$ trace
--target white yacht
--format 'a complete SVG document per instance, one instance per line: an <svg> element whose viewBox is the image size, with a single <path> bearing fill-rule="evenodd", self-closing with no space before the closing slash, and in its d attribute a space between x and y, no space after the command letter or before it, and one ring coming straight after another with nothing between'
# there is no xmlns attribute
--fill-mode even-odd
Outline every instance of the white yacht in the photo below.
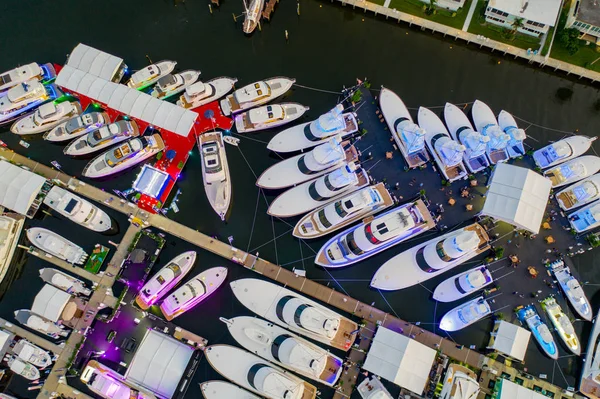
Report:
<svg viewBox="0 0 600 399"><path fill-rule="evenodd" d="M147 309L158 301L180 282L192 268L195 262L197 255L196 251L187 251L175 257L157 272L153 277L148 280L140 290L136 298L136 304L143 310Z"/></svg>
<svg viewBox="0 0 600 399"><path fill-rule="evenodd" d="M53 186L44 199L43 203L63 216L76 223L91 230L98 232L104 232L112 228L111 218L102 210L88 201L58 186Z"/></svg>
<svg viewBox="0 0 600 399"><path fill-rule="evenodd" d="M453 139L465 146L465 151L463 157L464 162L470 173L476 173L483 170L488 167L490 163L486 155L487 144L490 140L489 136L485 136L480 133L475 131L471 123L468 118L462 110L453 104L446 103L444 111L444 117L446 124Z"/></svg>
<svg viewBox="0 0 600 399"><path fill-rule="evenodd" d="M43 268L39 270L40 277L43 281L52 285L68 293L77 295L90 296L93 291L85 286L87 285L82 281L63 272L54 268Z"/></svg>
<svg viewBox="0 0 600 399"><path fill-rule="evenodd" d="M352 332L357 330L357 324L310 299L278 285L262 280L248 278L229 283L235 296L243 305L256 314L276 324L312 339L343 350L347 351L353 343L356 337Z"/></svg>
<svg viewBox="0 0 600 399"><path fill-rule="evenodd" d="M270 363L255 355L244 350L228 345L213 345L207 347L204 351L207 361L217 372L227 379L250 391L268 399L315 399L317 391L316 387L275 365Z"/></svg>
<svg viewBox="0 0 600 399"><path fill-rule="evenodd" d="M262 16L262 12L264 7L264 0L250 0L250 4L248 7L246 4L246 0L244 0L245 8L245 18L243 24L243 32L246 34L251 34L259 23Z"/></svg>
<svg viewBox="0 0 600 399"><path fill-rule="evenodd" d="M96 178L108 176L130 168L152 157L156 154L164 149L164 142L159 134L155 134L151 136L133 138L113 148L91 160L84 169L82 173L85 177Z"/></svg>
<svg viewBox="0 0 600 399"><path fill-rule="evenodd" d="M0 284L6 276L12 274L13 269L11 265L14 254L18 247L22 230L26 218L16 215L0 215Z"/></svg>
<svg viewBox="0 0 600 399"><path fill-rule="evenodd" d="M88 133L101 127L110 122L110 118L106 112L94 111L78 116L72 118L58 125L48 132L44 134L43 139L54 142L61 142L70 140Z"/></svg>
<svg viewBox="0 0 600 399"><path fill-rule="evenodd" d="M281 161L270 167L261 174L257 180L256 185L259 187L269 189L280 189L296 185L316 178L332 171L346 163L358 161L358 153L354 146L350 145L349 141L342 142L340 136L336 136L314 148L310 151Z"/></svg>
<svg viewBox="0 0 600 399"><path fill-rule="evenodd" d="M580 380L579 391L587 396L587 397L595 399L599 398L600 386L600 342L599 338L600 334L600 317L596 317L593 326L586 349L586 354Z"/></svg>
<svg viewBox="0 0 600 399"><path fill-rule="evenodd" d="M225 398L230 399L260 399L262 398L249 392L234 384L228 382L216 380L200 383L200 388L204 398L207 399L221 399Z"/></svg>
<svg viewBox="0 0 600 399"><path fill-rule="evenodd" d="M520 322L528 327L543 351L547 356L554 360L558 359L558 348L550 330L545 322L543 322L534 305L526 305L528 306L518 308L516 312L518 318Z"/></svg>
<svg viewBox="0 0 600 399"><path fill-rule="evenodd" d="M509 135L510 139L508 143L507 148L510 158L517 158L525 155L525 150L523 142L527 138L525 130L519 128L513 116L503 109L498 116L498 123L500 127L505 133Z"/></svg>
<svg viewBox="0 0 600 399"><path fill-rule="evenodd" d="M573 229L578 233L580 233L594 229L600 226L600 200L597 200L572 213L568 217L569 221Z"/></svg>
<svg viewBox="0 0 600 399"><path fill-rule="evenodd" d="M325 142L335 136L346 137L358 131L358 124L355 113L343 113L344 109L343 104L339 104L327 113L322 115L316 120L291 127L275 135L270 141L267 146L269 150L277 152L291 152L298 151L314 147Z"/></svg>
<svg viewBox="0 0 600 399"><path fill-rule="evenodd" d="M489 238L486 229L475 223L466 227L452 231L443 235L413 247L397 255L383 264L376 272L371 282L372 287L383 290L397 290L409 287L424 282L457 266L489 249Z"/></svg>
<svg viewBox="0 0 600 399"><path fill-rule="evenodd" d="M425 148L425 130L415 124L406 106L397 94L390 90L382 86L379 98L381 111L392 136L395 142L407 163L410 168L416 168L428 162L430 158Z"/></svg>
<svg viewBox="0 0 600 399"><path fill-rule="evenodd" d="M463 158L466 148L465 146L452 139L448 131L439 117L429 109L420 106L418 113L418 121L420 126L426 131L425 140L430 152L432 153L438 167L447 181L452 182L461 179L467 178L467 171L463 163Z"/></svg>
<svg viewBox="0 0 600 399"><path fill-rule="evenodd" d="M42 369L47 367L52 364L52 359L49 353L30 342L25 339L19 339L11 350L22 360Z"/></svg>
<svg viewBox="0 0 600 399"><path fill-rule="evenodd" d="M23 65L2 73L0 73L0 96L9 89L22 83L32 80L49 81L56 77L56 72L52 64L49 63L40 65L34 62L29 64Z"/></svg>
<svg viewBox="0 0 600 399"><path fill-rule="evenodd" d="M173 61L165 60L160 62L150 65L133 73L127 83L127 86L134 89L141 90L157 82L161 78L171 73L174 69L177 63Z"/></svg>
<svg viewBox="0 0 600 399"><path fill-rule="evenodd" d="M278 127L289 123L300 118L310 108L297 103L282 103L278 104L267 105L251 109L245 112L235 115L235 125L238 133L244 133L258 131Z"/></svg>
<svg viewBox="0 0 600 399"><path fill-rule="evenodd" d="M66 337L69 332L64 326L55 323L45 318L34 313L28 309L22 309L14 312L15 318L19 323L52 338L57 339L60 337Z"/></svg>
<svg viewBox="0 0 600 399"><path fill-rule="evenodd" d="M486 299L482 296L480 296L456 307L445 314L440 321L439 328L448 332L458 331L478 321L492 313L490 306Z"/></svg>
<svg viewBox="0 0 600 399"><path fill-rule="evenodd" d="M490 139L487 143L486 153L491 163L495 165L500 162L505 162L510 158L507 147L511 137L502 130L494 114L488 105L477 99L472 106L472 116L477 131Z"/></svg>
<svg viewBox="0 0 600 399"><path fill-rule="evenodd" d="M188 70L174 74L168 74L161 77L157 82L150 94L153 97L164 100L169 98L182 92L197 81L200 75L200 71L192 70Z"/></svg>
<svg viewBox="0 0 600 399"><path fill-rule="evenodd" d="M40 373L38 369L33 365L27 362L22 360L18 357L13 355L14 356L8 356L4 359L12 372L23 377L28 380L34 381L40 379Z"/></svg>
<svg viewBox="0 0 600 399"><path fill-rule="evenodd" d="M49 130L68 119L78 116L82 111L79 102L73 102L65 101L58 104L52 102L41 105L36 111L14 122L11 128L11 132L20 135L26 135L44 132Z"/></svg>
<svg viewBox="0 0 600 399"><path fill-rule="evenodd" d="M224 142L222 132L218 131L214 131L198 135L198 144L200 151L202 166L202 175L205 192L210 203L214 211L218 214L222 221L225 221L230 205L232 192L232 186Z"/></svg>
<svg viewBox="0 0 600 399"><path fill-rule="evenodd" d="M21 115L32 111L44 103L55 100L63 94L58 87L53 84L44 85L36 80L29 80L11 88L0 97L0 124L6 123L15 119Z"/></svg>
<svg viewBox="0 0 600 399"><path fill-rule="evenodd" d="M166 319L170 321L193 308L212 294L223 284L227 276L227 268L223 267L215 267L201 272L171 294L161 303L160 308Z"/></svg>
<svg viewBox="0 0 600 399"><path fill-rule="evenodd" d="M568 349L577 356L581 356L581 346L579 340L569 317L565 314L560 306L553 297L549 297L541 302L541 306L545 311L555 330Z"/></svg>
<svg viewBox="0 0 600 399"><path fill-rule="evenodd" d="M275 77L262 81L258 81L245 86L235 91L224 99L220 101L220 105L223 112L226 116L240 112L247 109L261 105L273 100L287 92L295 82L295 79L283 77Z"/></svg>
<svg viewBox="0 0 600 399"><path fill-rule="evenodd" d="M73 264L83 265L87 259L88 254L79 246L66 239L58 234L46 229L38 227L33 227L26 230L27 237L33 245L49 254Z"/></svg>
<svg viewBox="0 0 600 399"><path fill-rule="evenodd" d="M486 266L479 266L449 278L445 280L436 287L433 293L433 299L440 302L451 302L460 299L484 288L493 282L493 278L490 272Z"/></svg>
<svg viewBox="0 0 600 399"><path fill-rule="evenodd" d="M591 321L593 316L591 305L583 290L578 280L572 275L569 267L565 265L563 260L558 260L550 264L550 268L569 302L578 315L584 320Z"/></svg>
<svg viewBox="0 0 600 399"><path fill-rule="evenodd" d="M242 316L229 319L220 318L227 326L233 338L244 348L270 362L317 382L330 386L335 385L343 370L343 360L303 338L291 333L283 328L261 319L247 316Z"/></svg>
<svg viewBox="0 0 600 399"><path fill-rule="evenodd" d="M78 156L90 154L126 140L140 135L139 129L137 123L132 120L121 120L101 127L95 130L93 130L82 136L77 138L67 145L63 151L65 155Z"/></svg>
<svg viewBox="0 0 600 399"><path fill-rule="evenodd" d="M556 194L555 197L560 207L566 212L587 204L600 198L600 174L595 174L571 186L564 189Z"/></svg>
<svg viewBox="0 0 600 399"><path fill-rule="evenodd" d="M552 182L552 187L556 188L576 182L597 173L600 169L600 157L591 155L587 155L576 158L544 171L543 175Z"/></svg>
<svg viewBox="0 0 600 399"><path fill-rule="evenodd" d="M233 89L238 79L226 77L220 77L204 82L197 82L186 88L184 94L182 94L177 102L178 105L184 108L195 108L209 103L218 100L227 94Z"/></svg>
<svg viewBox="0 0 600 399"><path fill-rule="evenodd" d="M579 135L574 135L558 141L537 150L533 153L533 158L536 164L539 168L544 169L557 165L577 157L585 153L591 146L598 137L590 137Z"/></svg>
<svg viewBox="0 0 600 399"><path fill-rule="evenodd" d="M332 238L323 245L316 255L315 263L324 267L333 268L345 267L368 258L408 239L413 238L434 227L436 224L423 201L419 200L394 208L374 218L367 218L360 224L342 232Z"/></svg>
<svg viewBox="0 0 600 399"><path fill-rule="evenodd" d="M451 363L448 367L443 380L443 384L439 399L476 399L480 391L480 388L477 375L470 369L457 363Z"/></svg>
<svg viewBox="0 0 600 399"><path fill-rule="evenodd" d="M341 197L346 194L353 192L369 185L369 178L365 171L356 164L352 162L344 165L335 170L312 181L306 182L289 189L280 195L272 202L267 211L268 215L279 217L289 217L304 214L330 201Z"/></svg>
<svg viewBox="0 0 600 399"><path fill-rule="evenodd" d="M320 237L347 226L362 218L365 218L375 214L393 205L394 201L383 183L379 183L375 185L367 187L330 202L319 208L309 213L299 220L294 229L293 236L304 239Z"/></svg>
<svg viewBox="0 0 600 399"><path fill-rule="evenodd" d="M148 397L129 387L124 381L124 377L95 360L90 360L81 373L80 380L93 392L103 398L108 399L143 399Z"/></svg>

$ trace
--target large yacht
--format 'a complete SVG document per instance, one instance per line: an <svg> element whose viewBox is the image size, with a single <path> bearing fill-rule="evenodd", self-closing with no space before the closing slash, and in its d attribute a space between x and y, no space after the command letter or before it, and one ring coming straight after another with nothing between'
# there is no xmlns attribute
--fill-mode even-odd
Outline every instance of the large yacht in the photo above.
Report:
<svg viewBox="0 0 600 399"><path fill-rule="evenodd" d="M2 73L0 73L0 95L1 95L11 88L22 83L32 80L38 80L44 82L48 82L56 77L56 72L53 65L49 63L40 65L34 62L29 64L23 65Z"/></svg>
<svg viewBox="0 0 600 399"><path fill-rule="evenodd" d="M536 164L539 168L544 169L557 165L584 154L598 137L590 137L579 135L575 135L555 142L535 151L533 154L533 158Z"/></svg>
<svg viewBox="0 0 600 399"><path fill-rule="evenodd" d="M35 134L47 131L53 128L68 119L80 115L82 111L79 102L74 102L65 101L58 104L52 102L41 105L38 109L31 114L15 121L11 127L11 132L20 135L24 135Z"/></svg>
<svg viewBox="0 0 600 399"><path fill-rule="evenodd" d="M44 134L43 138L48 141L59 142L67 141L80 136L97 129L110 122L110 118L106 112L94 111L78 116L72 118L58 125L48 132Z"/></svg>
<svg viewBox="0 0 600 399"><path fill-rule="evenodd" d="M338 234L323 245L316 255L315 263L328 268L338 268L350 265L368 258L408 239L413 238L434 227L435 222L423 201L419 200L394 208L374 218L367 218L360 224Z"/></svg>
<svg viewBox="0 0 600 399"><path fill-rule="evenodd" d="M587 155L576 158L544 171L543 175L552 182L552 188L557 188L566 185L571 184L597 173L600 169L600 157L591 155Z"/></svg>
<svg viewBox="0 0 600 399"><path fill-rule="evenodd" d="M14 312L15 318L19 323L49 337L56 339L60 337L66 337L70 332L62 325L58 325L50 320L47 319L34 313L28 309L22 309Z"/></svg>
<svg viewBox="0 0 600 399"><path fill-rule="evenodd" d="M108 399L142 399L147 397L140 394L125 384L123 377L107 367L95 360L91 360L87 364L80 376L81 381L93 392L103 398Z"/></svg>
<svg viewBox="0 0 600 399"><path fill-rule="evenodd" d="M121 120L101 127L95 130L93 130L82 136L77 138L67 145L63 151L67 155L76 156L87 155L134 137L138 137L140 133L137 123L132 120Z"/></svg>
<svg viewBox="0 0 600 399"><path fill-rule="evenodd" d="M34 109L47 102L55 100L63 95L59 88L53 84L44 85L36 80L29 80L11 88L0 97L0 124L6 123L12 121L21 115L34 110Z"/></svg>
<svg viewBox="0 0 600 399"><path fill-rule="evenodd" d="M444 111L444 119L451 135L454 140L465 146L465 151L463 157L464 162L470 173L476 173L483 170L488 167L490 163L486 155L487 144L490 140L489 136L485 136L480 133L475 131L471 123L468 118L462 110L456 106L450 103L446 103Z"/></svg>
<svg viewBox="0 0 600 399"><path fill-rule="evenodd" d="M235 125L238 133L244 133L258 131L278 127L292 122L300 118L310 108L297 103L282 103L278 104L267 105L251 109L245 112L235 115Z"/></svg>
<svg viewBox="0 0 600 399"><path fill-rule="evenodd" d="M458 331L478 321L492 313L490 306L486 299L482 296L481 296L460 305L446 313L442 318L439 325L439 328L448 332Z"/></svg>
<svg viewBox="0 0 600 399"><path fill-rule="evenodd" d="M563 311L560 305L556 301L554 297L548 297L541 302L541 306L545 311L555 330L568 349L573 353L578 356L581 354L581 346L578 338L570 319Z"/></svg>
<svg viewBox="0 0 600 399"><path fill-rule="evenodd" d="M475 223L466 227L455 230L416 246L395 256L380 267L375 274L371 282L372 287L383 290L396 290L406 288L424 282L457 266L489 249L489 238L486 229Z"/></svg>
<svg viewBox="0 0 600 399"><path fill-rule="evenodd" d="M600 317L596 317L589 339L580 380L579 390L588 397L594 399L600 399L600 342L599 338L600 334Z"/></svg>
<svg viewBox="0 0 600 399"><path fill-rule="evenodd" d="M207 399L221 399L225 398L230 399L260 399L262 398L249 392L234 384L228 382L217 380L213 380L211 381L207 381L200 384L200 388L204 398Z"/></svg>
<svg viewBox="0 0 600 399"><path fill-rule="evenodd" d="M600 174L595 174L571 186L564 189L556 194L555 197L560 207L566 212L587 204L600 198Z"/></svg>
<svg viewBox="0 0 600 399"><path fill-rule="evenodd" d="M26 232L27 237L32 244L45 252L72 264L84 264L87 259L88 255L82 248L54 232L40 227L31 227Z"/></svg>
<svg viewBox="0 0 600 399"><path fill-rule="evenodd" d="M69 275L68 274L54 268L43 268L39 270L40 277L43 281L52 285L68 293L77 295L90 296L93 291L85 286L87 285L83 281Z"/></svg>
<svg viewBox="0 0 600 399"><path fill-rule="evenodd" d="M525 155L525 150L523 142L527 138L525 130L519 128L513 116L505 110L501 110L498 116L498 123L500 127L505 133L509 135L510 139L508 143L507 148L510 158L517 158Z"/></svg>
<svg viewBox="0 0 600 399"><path fill-rule="evenodd" d="M502 130L494 114L488 105L477 99L472 106L472 116L477 131L490 139L487 143L486 153L491 164L496 164L501 162L505 162L510 158L507 147L511 137Z"/></svg>
<svg viewBox="0 0 600 399"><path fill-rule="evenodd" d="M477 375L470 369L457 363L451 363L448 367L443 380L443 385L438 399L476 399L480 391Z"/></svg>
<svg viewBox="0 0 600 399"><path fill-rule="evenodd" d="M558 359L558 349L554 339L547 325L541 319L534 305L528 305L516 311L517 318L530 329L533 335L545 354L552 359Z"/></svg>
<svg viewBox="0 0 600 399"><path fill-rule="evenodd" d="M600 200L597 200L572 213L568 217L570 223L572 227L577 233L581 233L597 228L600 224Z"/></svg>
<svg viewBox="0 0 600 399"><path fill-rule="evenodd" d="M40 373L38 369L33 365L29 363L14 355L5 358L7 364L12 372L23 377L28 380L33 381L40 379Z"/></svg>
<svg viewBox="0 0 600 399"><path fill-rule="evenodd" d="M569 267L565 265L564 260L557 260L550 264L550 268L569 302L578 315L584 320L591 321L593 316L592 309L589 301L585 294L581 285L577 279L572 275Z"/></svg>
<svg viewBox="0 0 600 399"><path fill-rule="evenodd" d="M88 201L58 186L53 186L44 199L43 203L63 216L76 223L91 230L98 232L104 232L112 228L111 218L102 210Z"/></svg>
<svg viewBox="0 0 600 399"><path fill-rule="evenodd" d="M479 266L449 278L445 280L436 287L433 293L433 299L440 302L451 302L460 299L484 288L493 282L493 278L490 272L486 266Z"/></svg>
<svg viewBox="0 0 600 399"><path fill-rule="evenodd" d="M42 369L47 367L52 364L52 358L48 352L42 349L30 342L25 339L19 339L15 344L11 350L22 360Z"/></svg>
<svg viewBox="0 0 600 399"><path fill-rule="evenodd" d="M245 86L235 91L224 99L220 101L221 108L225 116L237 113L250 108L265 104L286 93L292 86L296 80L284 77L275 77L262 81L258 81Z"/></svg>
<svg viewBox="0 0 600 399"><path fill-rule="evenodd" d="M150 95L159 99L164 100L169 98L182 92L197 81L200 75L200 71L192 70L188 70L174 74L168 74L160 78L150 94Z"/></svg>
<svg viewBox="0 0 600 399"><path fill-rule="evenodd" d="M174 69L177 63L173 61L166 60L150 65L133 73L126 85L134 89L141 90L157 82L161 78L171 73Z"/></svg>
<svg viewBox="0 0 600 399"><path fill-rule="evenodd" d="M2 283L5 279L10 280L16 271L15 269L11 267L13 256L18 246L20 237L24 223L24 218L16 215L0 215L0 283Z"/></svg>
<svg viewBox="0 0 600 399"><path fill-rule="evenodd" d="M233 89L238 79L226 77L220 77L204 82L197 82L186 88L184 94L182 94L177 102L178 105L184 108L195 108L209 103L218 100L227 94Z"/></svg>
<svg viewBox="0 0 600 399"><path fill-rule="evenodd" d="M222 221L225 221L230 206L232 191L232 186L224 142L222 132L218 131L204 133L198 136L198 144L200 151L202 167L202 175L205 192L213 210L218 214Z"/></svg>
<svg viewBox="0 0 600 399"><path fill-rule="evenodd" d="M246 4L246 0L244 0L245 8L245 18L243 24L243 32L246 34L251 34L255 29L260 22L265 1L263 0L250 0L250 4L248 7Z"/></svg>

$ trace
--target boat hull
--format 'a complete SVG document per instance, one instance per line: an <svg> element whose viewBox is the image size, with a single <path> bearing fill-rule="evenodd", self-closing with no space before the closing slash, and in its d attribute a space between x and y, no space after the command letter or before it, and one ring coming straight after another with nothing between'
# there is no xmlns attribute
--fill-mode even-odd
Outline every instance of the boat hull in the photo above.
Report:
<svg viewBox="0 0 600 399"><path fill-rule="evenodd" d="M10 130L14 133L20 135L26 135L42 133L52 129L66 120L80 115L82 111L78 102L64 102L56 105L57 111L61 113L55 117L54 120L48 122L40 126L35 124L34 117L35 119L36 112L29 115L14 122Z"/></svg>
<svg viewBox="0 0 600 399"><path fill-rule="evenodd" d="M131 120L127 122L128 130L121 130L119 134L93 146L90 143L91 137L95 132L95 130L89 132L85 135L77 138L70 143L64 148L63 153L70 156L81 156L95 153L96 152L132 138L138 137L140 134L136 121ZM116 124L123 122L124 121L120 121Z"/></svg>
<svg viewBox="0 0 600 399"><path fill-rule="evenodd" d="M34 227L27 230L26 234L28 239L33 245L49 254L73 264L84 264L88 256L82 248L61 236L47 229L36 227Z"/></svg>
<svg viewBox="0 0 600 399"><path fill-rule="evenodd" d="M498 122L492 110L488 105L477 99L472 106L472 115L476 130L480 133L485 135L484 128L489 125L495 125L499 127ZM488 144L487 155L490 163L494 165L498 163L505 162L510 158L507 150L503 149L491 150Z"/></svg>
<svg viewBox="0 0 600 399"><path fill-rule="evenodd" d="M445 314L442 318L440 322L440 329L448 332L452 332L460 330L469 326L484 318L492 313L488 302L481 296L458 306ZM466 308L468 305L477 303L478 302L482 302L486 308L484 312L478 314L478 317L472 319L467 322L463 321L459 315L459 311Z"/></svg>
<svg viewBox="0 0 600 399"><path fill-rule="evenodd" d="M448 128L449 133L454 140L466 146L460 139L460 133L470 130L474 131L474 129L466 114L459 108L453 104L447 102L444 109L444 119ZM473 156L468 155L469 150L467 150L463 156L463 160L470 173L476 173L482 171L491 165L485 154Z"/></svg>
<svg viewBox="0 0 600 399"><path fill-rule="evenodd" d="M167 88L167 90L162 90L158 87L154 87L150 94L152 96L161 100L165 100L184 91L188 87L197 81L200 75L200 71L191 70L187 70L177 74L182 77L183 83L175 87Z"/></svg>
<svg viewBox="0 0 600 399"><path fill-rule="evenodd" d="M559 159L556 159L550 162L543 153L554 144L551 144L535 151L533 154L535 164L542 169L546 169L563 163L579 156L587 152L597 137L590 138L586 136L579 135L575 136L571 136L561 140L560 141L569 145L572 151L569 155Z"/></svg>
<svg viewBox="0 0 600 399"><path fill-rule="evenodd" d="M193 98L186 97L186 94L182 95L177 102L177 105L190 110L220 99L231 91L234 87L235 83L237 83L237 79L225 77L220 77L207 81L204 85L210 85L215 89L212 95L194 100Z"/></svg>
<svg viewBox="0 0 600 399"><path fill-rule="evenodd" d="M265 104L281 96L291 89L296 80L284 77L273 77L275 78L268 79L264 81L271 89L270 95L263 96L251 101L239 104L234 108L233 104L238 102L235 99L235 93L228 96L220 102L221 109L224 115L227 116L255 107ZM254 0L258 2L263 0Z"/></svg>
<svg viewBox="0 0 600 399"><path fill-rule="evenodd" d="M223 139L222 132L210 132L198 136L198 145L201 156L203 182L206 195L212 208L223 221L225 221L230 207L232 194L232 186L226 151ZM215 143L218 149L219 157L224 178L219 181L209 181L207 175L207 168L206 166L207 160L203 150L203 145L213 142Z"/></svg>
<svg viewBox="0 0 600 399"><path fill-rule="evenodd" d="M108 123L110 119L107 113L103 112L90 112L90 114L94 114L94 118L97 122L82 127L72 132L63 131L71 119L78 118L78 117L71 118L55 127L48 132L44 134L43 138L48 141L55 142L63 142L68 141L86 134L103 126Z"/></svg>
<svg viewBox="0 0 600 399"><path fill-rule="evenodd" d="M493 279L486 266L480 266L466 271L457 275L451 277L445 280L436 287L433 293L433 299L439 302L451 302L465 297L475 292L484 288L492 283ZM469 290L460 291L455 282L462 277L466 276L471 273L476 271L480 271L486 275L489 279L486 283L473 289Z"/></svg>
<svg viewBox="0 0 600 399"><path fill-rule="evenodd" d="M600 174L596 174L579 182L573 186L563 189L554 196L562 210L570 211L590 203L600 198ZM598 190L587 197L579 199L573 192L573 190L584 189L590 182Z"/></svg>
<svg viewBox="0 0 600 399"><path fill-rule="evenodd" d="M515 118L511 114L502 109L498 116L498 123L502 130L506 132L510 127L518 128ZM511 141L507 147L508 155L509 153L510 158L516 158L521 157L525 155L525 150L523 142L520 140L515 142Z"/></svg>
<svg viewBox="0 0 600 399"><path fill-rule="evenodd" d="M591 155L585 155L587 156L582 156L561 164L554 168L544 170L544 176L552 181L552 188L556 188L577 182L594 174L600 171L600 157ZM583 165L583 170L565 179L562 178L561 170L571 167L575 167L578 165Z"/></svg>
<svg viewBox="0 0 600 399"><path fill-rule="evenodd" d="M205 399L221 399L225 398L230 399L261 399L260 397L241 388L234 384L227 382L216 380L201 383L200 386L201 391Z"/></svg>
<svg viewBox="0 0 600 399"><path fill-rule="evenodd" d="M284 118L267 124L261 124L253 125L249 122L248 111L236 115L235 122L236 129L238 133L246 133L279 127L290 123L298 119L303 116L305 112L309 110L309 108L297 103L281 103L275 105L281 106L284 110L285 115Z"/></svg>

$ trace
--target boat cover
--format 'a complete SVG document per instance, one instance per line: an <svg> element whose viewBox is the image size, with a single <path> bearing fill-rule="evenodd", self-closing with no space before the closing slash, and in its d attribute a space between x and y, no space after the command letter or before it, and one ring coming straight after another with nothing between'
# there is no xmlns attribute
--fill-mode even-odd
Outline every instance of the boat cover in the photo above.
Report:
<svg viewBox="0 0 600 399"><path fill-rule="evenodd" d="M342 104L339 104L327 113L322 115L317 119L316 123L318 128L324 132L328 132L338 130L345 128L345 122L342 113L344 109Z"/></svg>

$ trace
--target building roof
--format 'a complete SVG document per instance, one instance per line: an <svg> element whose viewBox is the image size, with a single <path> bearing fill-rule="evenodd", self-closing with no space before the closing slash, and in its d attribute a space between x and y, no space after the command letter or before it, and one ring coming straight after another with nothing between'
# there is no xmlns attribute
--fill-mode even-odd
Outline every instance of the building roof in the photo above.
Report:
<svg viewBox="0 0 600 399"><path fill-rule="evenodd" d="M386 328L380 326L377 330L363 367L366 370L420 395L422 394L428 380L432 365L436 356L436 351L418 342Z"/></svg>
<svg viewBox="0 0 600 399"><path fill-rule="evenodd" d="M579 21L600 27L600 2L597 0L579 0L579 4L576 19Z"/></svg>
<svg viewBox="0 0 600 399"><path fill-rule="evenodd" d="M137 191L143 194L149 195L153 198L159 198L159 197L165 186L168 182L170 177L169 174L161 170L148 165L144 165L141 171L138 175L132 187Z"/></svg>
<svg viewBox="0 0 600 399"><path fill-rule="evenodd" d="M490 348L520 361L523 361L531 335L529 331L514 324L504 321L500 321L499 325L495 332L494 342Z"/></svg>
<svg viewBox="0 0 600 399"><path fill-rule="evenodd" d="M561 0L490 0L488 6L526 20L529 20L545 24L551 26L555 26L558 15L560 11Z"/></svg>
<svg viewBox="0 0 600 399"><path fill-rule="evenodd" d="M67 60L66 65L81 71L108 81L112 81L118 72L120 67L123 63L123 59L80 43L72 51Z"/></svg>
<svg viewBox="0 0 600 399"><path fill-rule="evenodd" d="M47 180L41 176L5 161L0 159L0 205L20 214L25 215L33 203L44 184Z"/></svg>
<svg viewBox="0 0 600 399"><path fill-rule="evenodd" d="M71 295L49 284L45 284L41 291L36 295L31 311L36 314L57 323L60 319L63 311L71 298Z"/></svg>
<svg viewBox="0 0 600 399"><path fill-rule="evenodd" d="M499 393L496 397L498 399L547 399L548 397L540 393L534 391L512 382L506 379L501 379L501 387Z"/></svg>

